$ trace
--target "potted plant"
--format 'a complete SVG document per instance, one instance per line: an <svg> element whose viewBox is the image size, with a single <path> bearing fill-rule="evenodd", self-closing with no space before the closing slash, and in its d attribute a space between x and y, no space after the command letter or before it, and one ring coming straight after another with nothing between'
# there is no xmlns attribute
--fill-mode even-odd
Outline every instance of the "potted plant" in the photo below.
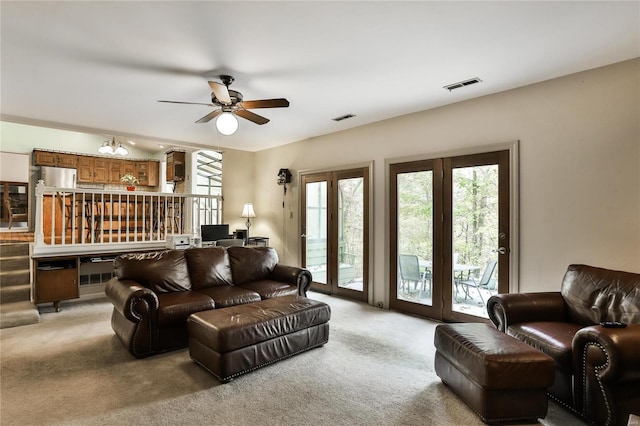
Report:
<svg viewBox="0 0 640 426"><path fill-rule="evenodd" d="M134 191L135 189L135 185L139 183L139 181L136 177L131 174L126 174L122 176L121 176L120 180L127 185L127 190L130 191Z"/></svg>

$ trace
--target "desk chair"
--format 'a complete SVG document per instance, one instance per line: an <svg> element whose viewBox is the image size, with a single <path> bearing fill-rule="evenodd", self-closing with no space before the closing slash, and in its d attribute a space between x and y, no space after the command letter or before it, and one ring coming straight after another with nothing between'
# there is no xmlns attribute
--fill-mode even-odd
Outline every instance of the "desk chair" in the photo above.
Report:
<svg viewBox="0 0 640 426"><path fill-rule="evenodd" d="M490 260L487 264L479 281L477 281L472 275L469 280L459 281L457 284L464 286L467 288L465 292L465 299L468 294L468 287L469 288L475 288L480 296L482 306L486 305L482 294L481 289L489 290L489 284L497 265L497 260Z"/></svg>
<svg viewBox="0 0 640 426"><path fill-rule="evenodd" d="M244 246L244 240L240 239L220 239L215 242L216 247L217 246L225 247L236 246Z"/></svg>

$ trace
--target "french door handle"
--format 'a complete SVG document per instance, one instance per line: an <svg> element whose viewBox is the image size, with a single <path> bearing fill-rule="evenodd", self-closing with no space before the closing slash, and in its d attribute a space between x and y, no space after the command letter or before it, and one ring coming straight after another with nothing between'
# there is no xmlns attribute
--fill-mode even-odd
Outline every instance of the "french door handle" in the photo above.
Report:
<svg viewBox="0 0 640 426"><path fill-rule="evenodd" d="M496 250L497 252L497 253L501 255L505 255L507 253L507 249L504 247L500 247Z"/></svg>
<svg viewBox="0 0 640 426"><path fill-rule="evenodd" d="M299 236L302 238L306 238L306 233L305 235L304 233Z"/></svg>

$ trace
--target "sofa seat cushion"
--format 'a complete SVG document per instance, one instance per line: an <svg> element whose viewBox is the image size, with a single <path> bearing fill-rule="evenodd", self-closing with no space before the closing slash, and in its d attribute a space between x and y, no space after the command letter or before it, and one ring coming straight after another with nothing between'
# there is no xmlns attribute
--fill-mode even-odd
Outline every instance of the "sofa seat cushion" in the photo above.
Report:
<svg viewBox="0 0 640 426"><path fill-rule="evenodd" d="M165 327L177 325L184 325L189 315L196 312L214 309L216 305L211 297L197 292L173 292L171 293L160 293L157 295L159 304L158 309L158 327Z"/></svg>
<svg viewBox="0 0 640 426"><path fill-rule="evenodd" d="M252 291L258 293L263 300L279 297L297 295L298 291L296 286L278 281L266 280L260 280L242 284L241 287Z"/></svg>
<svg viewBox="0 0 640 426"><path fill-rule="evenodd" d="M528 323L518 323L509 327L506 333L516 338L545 353L553 359L557 367L566 372L573 372L572 347L572 341L575 334L583 327L573 323L550 322L530 322Z"/></svg>
<svg viewBox="0 0 640 426"><path fill-rule="evenodd" d="M235 286L217 286L215 287L211 287L198 290L198 292L208 296L214 300L216 308L223 308L231 306L257 302L261 300L261 298L259 294L251 290Z"/></svg>

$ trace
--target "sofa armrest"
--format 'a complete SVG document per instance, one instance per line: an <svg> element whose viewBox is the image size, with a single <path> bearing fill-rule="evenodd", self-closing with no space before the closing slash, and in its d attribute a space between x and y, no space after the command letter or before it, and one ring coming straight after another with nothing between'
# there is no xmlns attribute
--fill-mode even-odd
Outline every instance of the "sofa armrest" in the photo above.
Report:
<svg viewBox="0 0 640 426"><path fill-rule="evenodd" d="M583 416L591 420L596 424L625 424L629 414L629 408L633 406L637 407L640 402L640 324L630 324L624 328L605 328L599 325L585 327L577 332L572 343L573 359L575 375L574 386L574 399ZM616 404L623 398L627 403ZM624 398L619 394L623 388Z"/></svg>
<svg viewBox="0 0 640 426"><path fill-rule="evenodd" d="M307 291L311 285L312 279L311 273L307 269L291 266L277 264L273 270L272 274L272 278L277 281L288 283L297 286L299 296L306 296Z"/></svg>
<svg viewBox="0 0 640 426"><path fill-rule="evenodd" d="M542 292L540 293L523 293L501 294L495 295L490 298L487 303L487 309L489 317L495 326L501 331L506 332L507 328L513 324L525 322L554 321L563 322L567 321L567 313L564 299L562 297L560 292Z"/></svg>
<svg viewBox="0 0 640 426"><path fill-rule="evenodd" d="M573 340L572 347L575 362L581 369L585 369L589 372L595 372L603 382L622 381L640 381L640 324L630 324L623 328L606 328L599 325L586 327L578 331ZM576 372L581 373L576 368Z"/></svg>
<svg viewBox="0 0 640 426"><path fill-rule="evenodd" d="M150 314L158 309L159 303L157 296L153 291L131 280L120 280L115 277L108 281L105 287L105 294L116 310L120 312L125 318L133 322L139 322Z"/></svg>

